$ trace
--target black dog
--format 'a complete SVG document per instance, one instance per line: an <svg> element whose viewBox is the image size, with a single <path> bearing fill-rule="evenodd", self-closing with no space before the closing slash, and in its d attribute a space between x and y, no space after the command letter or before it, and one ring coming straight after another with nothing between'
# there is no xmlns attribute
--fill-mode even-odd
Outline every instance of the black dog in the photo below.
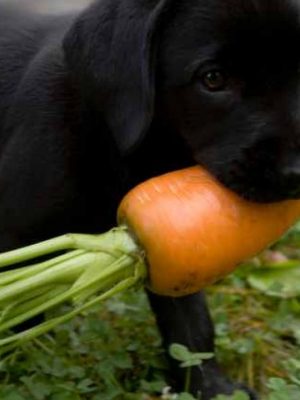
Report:
<svg viewBox="0 0 300 400"><path fill-rule="evenodd" d="M91 232L105 231L115 224L115 208L125 192L141 180L198 162L210 170L226 185L248 199L265 202L297 197L300 192L299 56L300 33L298 1L288 0L98 0L78 16L40 17L0 8L0 249L7 250L70 231ZM197 351L213 351L213 330L202 293L177 300L150 295L151 304L155 312L166 346L173 342L180 342ZM231 393L237 386L226 380L214 359L193 370L192 392L202 391L205 400L219 393ZM174 362L172 370L176 385L180 388L183 378Z"/></svg>

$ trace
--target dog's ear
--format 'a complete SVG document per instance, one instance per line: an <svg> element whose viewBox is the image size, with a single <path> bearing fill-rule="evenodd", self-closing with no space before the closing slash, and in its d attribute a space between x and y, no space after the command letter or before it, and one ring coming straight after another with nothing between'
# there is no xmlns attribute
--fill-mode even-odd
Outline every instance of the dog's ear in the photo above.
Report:
<svg viewBox="0 0 300 400"><path fill-rule="evenodd" d="M155 48L157 34L162 16L169 0L101 0L93 4L78 17L64 39L64 48L66 63L71 70L81 82L81 86L87 95L97 102L97 106L106 123L112 132L121 152L126 154L141 141L151 122L153 115L155 88Z"/></svg>

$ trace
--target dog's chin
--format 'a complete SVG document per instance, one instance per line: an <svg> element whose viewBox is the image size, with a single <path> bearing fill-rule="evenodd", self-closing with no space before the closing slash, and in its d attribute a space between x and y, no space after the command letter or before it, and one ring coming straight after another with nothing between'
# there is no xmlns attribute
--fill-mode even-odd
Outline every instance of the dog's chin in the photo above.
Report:
<svg viewBox="0 0 300 400"><path fill-rule="evenodd" d="M222 185L247 201L258 203L271 203L289 200L300 200L300 182L288 182L284 181L275 173L262 173L258 170L244 171L240 168L234 168L234 166L229 168L221 168L203 163L199 164L205 167ZM265 169L261 168L261 172L268 169Z"/></svg>
<svg viewBox="0 0 300 400"><path fill-rule="evenodd" d="M230 190L234 192L239 196L248 201L258 203L271 203L284 201L289 200L293 200L300 199L300 188L294 190L287 190L287 188L281 187L277 184L273 183L266 184L262 186L260 185L226 181L219 178L220 182L226 187Z"/></svg>

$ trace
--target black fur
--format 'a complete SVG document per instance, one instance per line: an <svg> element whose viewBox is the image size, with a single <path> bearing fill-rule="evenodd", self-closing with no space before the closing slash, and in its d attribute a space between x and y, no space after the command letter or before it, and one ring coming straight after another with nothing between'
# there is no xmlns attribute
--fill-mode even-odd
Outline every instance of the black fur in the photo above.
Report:
<svg viewBox="0 0 300 400"><path fill-rule="evenodd" d="M204 165L226 185L245 197L264 202L296 197L300 194L299 125L299 2L291 0L133 0L101 0L94 3L78 15L52 16L32 15L0 7L0 250L6 250L71 231L90 232L104 231L115 225L115 211L122 196L137 183L149 177L199 162ZM172 299L149 295L166 345L174 341L181 342L198 351L213 351L213 330L202 293L182 299ZM236 387L223 376L215 359L193 370L192 388L194 393L201 389L205 400L218 393L229 393ZM225 81L221 90L209 90L204 78L207 71L221 71ZM173 364L172 369L176 387L182 386L183 378L177 365Z"/></svg>

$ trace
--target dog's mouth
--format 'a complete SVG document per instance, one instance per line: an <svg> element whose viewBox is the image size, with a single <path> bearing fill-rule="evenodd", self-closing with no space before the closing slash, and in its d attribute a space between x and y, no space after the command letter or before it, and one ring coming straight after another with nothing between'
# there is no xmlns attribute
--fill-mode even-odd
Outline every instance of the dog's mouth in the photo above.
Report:
<svg viewBox="0 0 300 400"><path fill-rule="evenodd" d="M226 187L236 193L236 194L249 201L261 203L270 203L283 201L293 199L300 199L300 177L295 177L292 179L284 179L281 173L274 168L272 168L272 164L268 165L259 164L255 165L250 162L231 162L230 164L216 167L215 165L211 166L208 164L200 162L200 164L208 170Z"/></svg>
<svg viewBox="0 0 300 400"><path fill-rule="evenodd" d="M222 152L222 147L212 147L199 151L195 156L195 160L213 175L226 187L248 201L263 203L267 203L278 202L293 199L300 199L300 157L298 161L297 153L293 156L288 147L285 148L279 141L274 139L263 140L250 147L237 150L236 148L231 152L227 150ZM293 159L297 168L284 168L284 164L293 164Z"/></svg>
<svg viewBox="0 0 300 400"><path fill-rule="evenodd" d="M293 189L295 190L287 189L279 185L278 182L270 182L263 184L259 185L251 182L227 182L221 180L222 183L229 189L233 191L245 199L249 201L260 203L270 203L283 201L293 199L300 199L300 187Z"/></svg>
<svg viewBox="0 0 300 400"><path fill-rule="evenodd" d="M226 171L224 171L214 174L219 181L226 187L245 199L249 201L263 203L268 203L277 202L294 199L300 199L300 181L285 181L278 175L274 172L262 171L263 170L253 171L244 171L239 170L239 173L234 174L230 168Z"/></svg>

